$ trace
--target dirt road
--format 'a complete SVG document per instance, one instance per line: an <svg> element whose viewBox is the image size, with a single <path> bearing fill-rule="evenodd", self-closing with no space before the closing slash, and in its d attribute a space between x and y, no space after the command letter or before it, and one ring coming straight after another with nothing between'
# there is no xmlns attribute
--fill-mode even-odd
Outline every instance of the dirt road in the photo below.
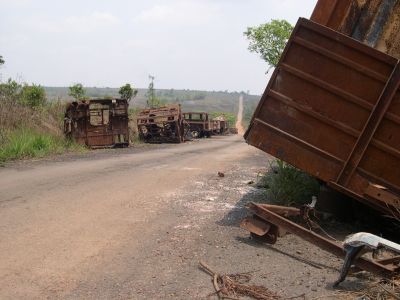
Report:
<svg viewBox="0 0 400 300"><path fill-rule="evenodd" d="M242 94L239 98L239 106L236 120L236 124L235 127L237 128L238 132L239 135L243 135L245 132L243 125L243 97Z"/></svg>
<svg viewBox="0 0 400 300"><path fill-rule="evenodd" d="M268 156L245 143L240 136L230 136L143 150L131 150L73 158L63 161L28 162L0 168L0 299L157 299L172 298L183 299L204 298L213 291L209 276L198 270L198 261L202 259L223 273L255 271L255 283L264 285L282 295L293 296L302 293L313 296L325 294L336 277L340 261L310 245L306 245L294 236L288 236L273 247L262 248L248 239L248 234L237 226L244 213L243 203L263 197L263 192L249 185L248 180L257 180L257 175L267 164ZM316 261L328 264L327 269L313 267L298 259L299 253ZM225 177L217 177L217 171L225 172Z"/></svg>

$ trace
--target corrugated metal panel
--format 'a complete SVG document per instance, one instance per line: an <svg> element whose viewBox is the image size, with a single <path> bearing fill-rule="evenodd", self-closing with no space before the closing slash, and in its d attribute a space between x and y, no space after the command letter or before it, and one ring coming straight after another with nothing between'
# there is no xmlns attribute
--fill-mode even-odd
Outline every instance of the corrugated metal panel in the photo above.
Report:
<svg viewBox="0 0 400 300"><path fill-rule="evenodd" d="M245 137L247 142L331 184L338 189L346 191L361 200L378 207L384 211L388 211L386 203L368 199L365 191L373 184L381 184L395 192L400 192L400 96L399 92L400 74L398 60L323 26L305 19L300 19L260 102ZM400 204L394 200L390 203L400 208Z"/></svg>

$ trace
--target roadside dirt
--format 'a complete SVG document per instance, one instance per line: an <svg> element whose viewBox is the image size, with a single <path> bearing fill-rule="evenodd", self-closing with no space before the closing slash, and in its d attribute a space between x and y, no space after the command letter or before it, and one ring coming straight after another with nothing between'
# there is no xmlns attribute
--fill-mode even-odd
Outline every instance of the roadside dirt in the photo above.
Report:
<svg viewBox="0 0 400 300"><path fill-rule="evenodd" d="M306 299L334 295L331 285L337 277L342 261L292 235L281 238L275 246L263 246L250 239L248 234L237 226L246 212L243 206L249 201L263 201L265 192L250 185L248 181L256 181L259 173L264 171L270 156L245 144L240 136L219 137L186 144L129 150L119 152L98 152L94 157L70 156L67 160L34 162L11 165L0 170L0 299L204 299L214 291L209 276L198 269L198 260L203 260L220 273L252 272L253 283L265 286L284 297L291 297L305 294ZM349 276L342 289L363 288L363 281ZM320 267L310 265L307 260L317 263ZM216 172L222 172L226 175L220 178Z"/></svg>

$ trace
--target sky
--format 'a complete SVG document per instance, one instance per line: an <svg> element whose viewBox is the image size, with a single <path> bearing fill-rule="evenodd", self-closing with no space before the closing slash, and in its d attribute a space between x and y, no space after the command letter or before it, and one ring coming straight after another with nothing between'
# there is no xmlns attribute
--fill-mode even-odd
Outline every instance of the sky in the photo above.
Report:
<svg viewBox="0 0 400 300"><path fill-rule="evenodd" d="M0 0L0 53L7 63L0 69L2 81L10 77L19 81L49 86L68 86L79 82L85 86L108 87L118 87L130 82L135 87L144 88L148 86L150 74L155 76L155 88L208 90L249 91L253 94L262 94L270 75L265 73L269 66L256 54L248 51L248 42L243 34L247 27L268 22L272 19L285 19L294 25L299 17L309 18L317 0L149 0L145 1L127 0Z"/></svg>

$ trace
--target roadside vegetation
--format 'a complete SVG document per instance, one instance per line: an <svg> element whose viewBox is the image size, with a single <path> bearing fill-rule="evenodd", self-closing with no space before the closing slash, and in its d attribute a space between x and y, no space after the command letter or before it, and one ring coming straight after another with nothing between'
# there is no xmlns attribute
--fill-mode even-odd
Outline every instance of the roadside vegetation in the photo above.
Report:
<svg viewBox="0 0 400 300"><path fill-rule="evenodd" d="M311 202L312 196L316 196L319 194L320 186L319 182L315 178L280 160L276 160L270 164L268 172L262 176L257 185L266 189L266 197L269 202L280 205L289 206L298 206L309 203Z"/></svg>
<svg viewBox="0 0 400 300"><path fill-rule="evenodd" d="M25 83L21 84L9 78L7 82L0 83L0 164L6 161L11 160L31 157L42 157L50 154L61 153L70 150L81 150L84 148L66 139L63 134L63 115L65 107L64 103L58 102L48 103L44 88L39 85ZM1 57L0 62L5 62Z"/></svg>

